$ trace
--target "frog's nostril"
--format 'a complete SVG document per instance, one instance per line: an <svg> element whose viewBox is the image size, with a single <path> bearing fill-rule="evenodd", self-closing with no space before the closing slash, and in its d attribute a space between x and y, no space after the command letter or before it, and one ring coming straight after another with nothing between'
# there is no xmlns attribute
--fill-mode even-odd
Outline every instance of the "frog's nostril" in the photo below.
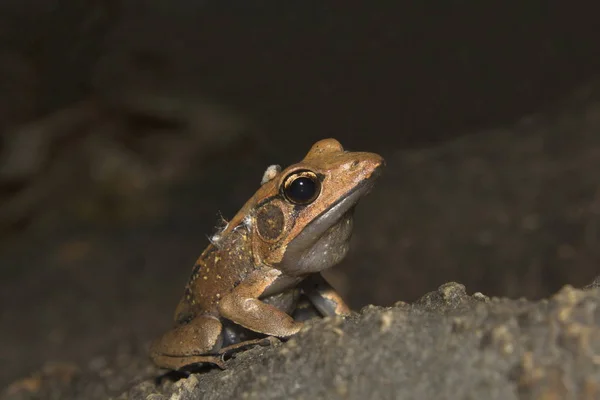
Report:
<svg viewBox="0 0 600 400"><path fill-rule="evenodd" d="M353 169L357 167L359 165L359 161L358 160L354 160L351 164L351 168Z"/></svg>

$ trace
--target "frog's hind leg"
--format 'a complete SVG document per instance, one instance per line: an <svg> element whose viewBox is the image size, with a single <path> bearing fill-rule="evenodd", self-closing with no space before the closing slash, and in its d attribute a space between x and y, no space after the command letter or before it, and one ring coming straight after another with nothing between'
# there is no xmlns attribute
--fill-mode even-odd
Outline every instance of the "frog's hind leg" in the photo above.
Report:
<svg viewBox="0 0 600 400"><path fill-rule="evenodd" d="M152 343L150 350L151 357L155 364L163 368L178 370L202 363L207 363L214 364L223 370L225 367L223 357L219 352L223 344L222 329L222 325L218 318L206 315L198 315L187 323L174 328Z"/></svg>

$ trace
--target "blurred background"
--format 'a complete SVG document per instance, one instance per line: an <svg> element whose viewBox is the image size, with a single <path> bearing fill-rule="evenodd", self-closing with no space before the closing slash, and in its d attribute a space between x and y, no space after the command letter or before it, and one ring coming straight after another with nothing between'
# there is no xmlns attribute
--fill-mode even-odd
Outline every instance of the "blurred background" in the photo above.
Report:
<svg viewBox="0 0 600 400"><path fill-rule="evenodd" d="M358 206L351 254L327 276L356 310L367 304L390 305L399 300L412 301L450 280L464 283L470 293L539 299L567 284L583 286L598 274L600 221L600 29L593 8L521 2L358 2L302 2L256 1L242 5L227 1L5 0L0 3L0 382L2 386L49 361L82 362L129 343L139 343L141 355L148 341L168 327L193 263L207 244L220 212L229 219L255 191L267 165L296 163L317 139L334 136L348 149L380 152L389 166L373 192Z"/></svg>

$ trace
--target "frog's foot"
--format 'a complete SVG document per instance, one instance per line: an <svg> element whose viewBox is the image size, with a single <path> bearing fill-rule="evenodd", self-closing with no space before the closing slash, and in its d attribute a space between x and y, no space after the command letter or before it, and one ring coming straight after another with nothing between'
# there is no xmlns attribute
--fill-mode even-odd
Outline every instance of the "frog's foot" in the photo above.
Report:
<svg viewBox="0 0 600 400"><path fill-rule="evenodd" d="M278 339L272 336L266 336L268 337L257 339L249 340L237 343L224 347L219 350L218 354L225 358L225 357L229 358L233 355L237 353L248 349L257 346L271 346L277 343Z"/></svg>
<svg viewBox="0 0 600 400"><path fill-rule="evenodd" d="M347 316L351 314L351 310L341 297L325 279L320 273L315 273L302 282L304 295L309 299L313 306L323 317L330 316Z"/></svg>
<svg viewBox="0 0 600 400"><path fill-rule="evenodd" d="M182 356L171 356L163 355L155 357L155 362L159 363L166 366L170 369L178 371L185 371L197 369L203 364L212 364L223 370L226 369L225 359L228 359L237 353L244 351L256 346L268 346L277 343L277 338L269 336L264 338L249 340L227 346L221 349L214 355L202 355L194 356L190 355Z"/></svg>
<svg viewBox="0 0 600 400"><path fill-rule="evenodd" d="M211 364L216 366L221 369L226 369L224 360L222 355L218 355L212 356L213 355L191 356L182 356L180 357L163 355L155 357L155 362L166 368L178 371L196 370L204 364Z"/></svg>

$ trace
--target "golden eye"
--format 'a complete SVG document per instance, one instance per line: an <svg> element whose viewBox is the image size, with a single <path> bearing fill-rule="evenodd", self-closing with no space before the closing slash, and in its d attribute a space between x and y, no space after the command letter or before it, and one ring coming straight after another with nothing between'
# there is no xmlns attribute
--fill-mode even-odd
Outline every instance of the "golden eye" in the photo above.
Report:
<svg viewBox="0 0 600 400"><path fill-rule="evenodd" d="M316 174L310 171L296 171L288 176L284 181L283 188L283 193L286 199L292 203L302 205L306 205L312 203L318 196L320 192L320 182Z"/></svg>

